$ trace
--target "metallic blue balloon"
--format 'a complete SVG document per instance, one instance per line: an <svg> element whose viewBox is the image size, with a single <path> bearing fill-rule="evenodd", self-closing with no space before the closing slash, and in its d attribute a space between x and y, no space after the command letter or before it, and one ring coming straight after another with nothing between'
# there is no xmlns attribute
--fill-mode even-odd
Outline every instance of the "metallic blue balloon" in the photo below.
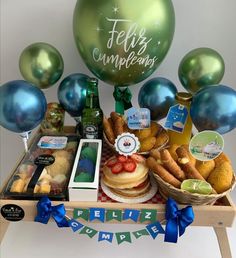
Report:
<svg viewBox="0 0 236 258"><path fill-rule="evenodd" d="M47 104L46 99L43 92L38 88L31 84L25 81L21 80L14 80L6 83L0 87L0 125L9 130L17 133L21 133L30 131L40 124L44 117L47 108Z"/></svg>
<svg viewBox="0 0 236 258"><path fill-rule="evenodd" d="M218 85L217 87L212 87L210 86L201 90L194 96L191 104L190 113L193 123L198 130L198 131L209 130L213 130L218 132L222 134L226 133L232 130L236 127L236 91L230 87L222 85Z"/></svg>
<svg viewBox="0 0 236 258"><path fill-rule="evenodd" d="M167 115L169 109L175 102L175 96L177 92L177 89L175 85L169 80L165 78L159 77L150 80L145 83L141 88L139 92L138 98L138 102L140 106L141 107L150 109L151 115L151 119L154 120L159 120L163 118Z"/></svg>
<svg viewBox="0 0 236 258"><path fill-rule="evenodd" d="M59 101L63 108L73 117L77 117L81 116L83 108L84 108L85 104L86 95L87 81L89 77L88 75L78 73L76 74L72 74L63 79L58 88L58 93L57 91Z"/></svg>

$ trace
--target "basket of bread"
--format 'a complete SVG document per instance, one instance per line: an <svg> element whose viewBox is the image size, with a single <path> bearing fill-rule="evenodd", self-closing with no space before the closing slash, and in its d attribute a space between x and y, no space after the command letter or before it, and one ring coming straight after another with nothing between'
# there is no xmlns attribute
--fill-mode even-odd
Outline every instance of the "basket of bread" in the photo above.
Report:
<svg viewBox="0 0 236 258"><path fill-rule="evenodd" d="M196 160L190 153L188 149L188 145L183 145L179 146L174 144L168 148L159 150L155 149L150 151L150 155L147 159L147 165L152 172L157 182L160 194L165 198L171 197L181 204L200 205L213 204L232 190L235 185L235 177L230 160L226 154L222 153L216 158L214 160L204 161Z"/></svg>
<svg viewBox="0 0 236 258"><path fill-rule="evenodd" d="M134 130L129 128L125 119L123 116L115 112L110 112L110 118L104 117L103 121L104 135L104 139L110 148L115 151L115 147L114 146L116 138L123 133L128 132L133 134L139 139L140 145L139 154L147 154L153 149L158 149L162 148L167 145L169 138L166 130L159 124L151 120L151 124L149 128L138 130Z"/></svg>

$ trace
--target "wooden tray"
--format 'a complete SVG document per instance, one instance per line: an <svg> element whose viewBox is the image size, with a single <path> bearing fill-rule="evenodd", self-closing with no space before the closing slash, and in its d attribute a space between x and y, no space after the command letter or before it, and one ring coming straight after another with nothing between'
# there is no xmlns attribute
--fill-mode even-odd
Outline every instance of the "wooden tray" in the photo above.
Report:
<svg viewBox="0 0 236 258"><path fill-rule="evenodd" d="M194 221L192 225L195 226L207 226L213 227L217 236L222 256L222 257L227 258L232 257L227 236L226 227L232 227L236 213L236 209L234 204L232 200L228 194L221 199L216 205L203 205L193 206L195 217ZM157 210L157 214L156 219L164 224L165 224L165 204L154 204L150 203L134 204L119 203L109 202L86 202L52 201L53 205L61 204L63 203L67 212L67 216L71 218L73 217L73 208L79 208L86 209L91 207L95 207L109 209L118 209L122 210L127 209L134 209L138 210L145 209L153 209ZM22 200L0 199L0 206L8 204L15 204L19 206L24 210L25 214L23 221L34 221L36 214L36 206L38 201ZM0 241L3 238L8 226L10 222L6 220L0 214L1 230L1 235ZM73 127L66 127L64 131L68 132L75 130ZM114 223L134 223L129 220L128 221L116 222ZM179 205L179 209L185 207L185 205Z"/></svg>

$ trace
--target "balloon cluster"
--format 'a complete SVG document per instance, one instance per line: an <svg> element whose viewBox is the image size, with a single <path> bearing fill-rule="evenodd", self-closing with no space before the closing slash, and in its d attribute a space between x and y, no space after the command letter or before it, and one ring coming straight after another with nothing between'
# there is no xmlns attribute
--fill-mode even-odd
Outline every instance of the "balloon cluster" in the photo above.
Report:
<svg viewBox="0 0 236 258"><path fill-rule="evenodd" d="M218 52L209 48L198 48L191 51L184 56L179 65L178 74L180 80L184 88L194 96L191 104L190 113L193 123L199 131L208 130L214 130L222 134L226 133L232 130L236 127L236 91L231 88L231 87L219 84L223 77L225 70L224 60ZM175 95L177 90L174 84L167 79L158 77L146 82L140 89L138 97L138 100L140 107L145 107L150 109L151 113L151 118L154 120L160 120L166 116L170 107L175 103Z"/></svg>
<svg viewBox="0 0 236 258"><path fill-rule="evenodd" d="M113 85L117 91L123 93L118 87L133 85L146 79L154 72L166 56L172 42L175 26L175 17L173 5L171 0L122 1L118 0L109 1L103 0L78 0L75 8L73 18L73 27L75 42L81 56L90 71L97 77L103 81ZM47 105L45 97L41 89L49 88L61 78L65 66L61 55L57 49L48 43L38 42L30 45L23 50L20 56L19 63L20 72L26 81L19 80L6 83L0 87L0 125L13 132L20 133L25 133L35 128L43 120ZM219 85L223 77L225 69L224 60L218 52L210 48L197 48L186 54L180 62L178 72L179 79L185 89L193 95L190 113L194 124L199 131L207 129L215 130L222 134L228 132L236 127L236 91L227 86ZM176 87L170 80L160 77L156 77L144 83L139 92L138 99L139 105L150 109L152 120L160 120L166 116L170 107L175 103ZM87 75L80 73L75 73L64 78L59 85L57 92L59 102L68 113L78 121L85 104L87 79Z"/></svg>
<svg viewBox="0 0 236 258"><path fill-rule="evenodd" d="M188 91L193 94L193 98L191 106L190 113L193 123L199 131L208 130L214 130L222 134L226 133L232 130L236 127L236 91L231 88L231 87L219 84L223 77L224 76L225 68L224 60L218 52L210 48L198 48L192 50L184 56L180 63L178 73L179 78L184 88Z"/></svg>

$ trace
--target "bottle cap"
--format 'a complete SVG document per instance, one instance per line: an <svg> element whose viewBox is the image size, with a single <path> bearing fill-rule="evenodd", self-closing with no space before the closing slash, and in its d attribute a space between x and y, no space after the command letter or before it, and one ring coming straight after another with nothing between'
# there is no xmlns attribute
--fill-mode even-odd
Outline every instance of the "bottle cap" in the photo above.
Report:
<svg viewBox="0 0 236 258"><path fill-rule="evenodd" d="M192 99L192 94L191 93L183 92L178 92L175 97L176 97L176 100L189 101L193 100Z"/></svg>
<svg viewBox="0 0 236 258"><path fill-rule="evenodd" d="M97 79L93 77L92 77L88 79L88 81L94 83L98 83L98 79Z"/></svg>

